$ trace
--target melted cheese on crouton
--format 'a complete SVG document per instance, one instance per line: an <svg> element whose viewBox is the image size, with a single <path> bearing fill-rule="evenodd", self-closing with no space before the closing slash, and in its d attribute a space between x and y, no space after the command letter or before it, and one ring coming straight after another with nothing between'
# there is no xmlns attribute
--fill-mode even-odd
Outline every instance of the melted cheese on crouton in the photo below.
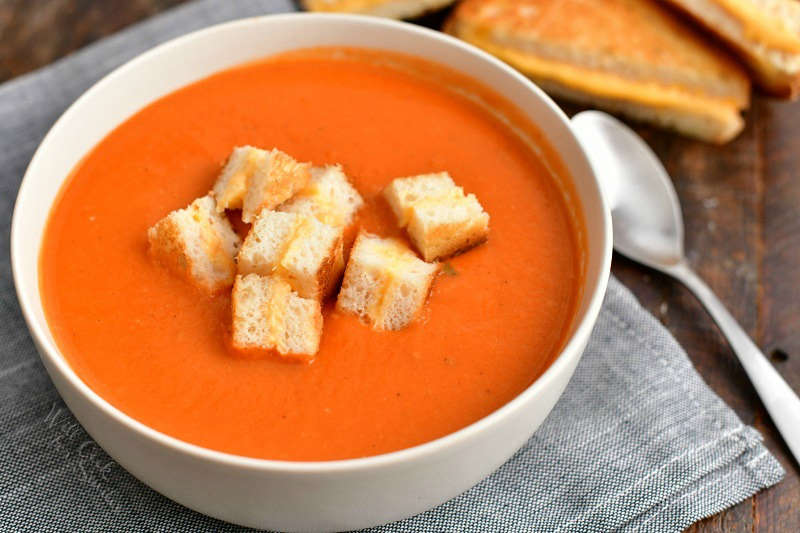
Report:
<svg viewBox="0 0 800 533"><path fill-rule="evenodd" d="M227 218L216 212L214 199L209 196L205 196L196 200L186 208L173 211L150 228L147 234L150 253L163 264L175 272L187 278L207 292L213 293L231 285L236 271L235 257L241 243L240 239L231 226Z"/></svg>
<svg viewBox="0 0 800 533"><path fill-rule="evenodd" d="M238 350L275 351L282 355L312 356L318 351L322 330L322 318L320 304L313 300L302 298L292 291L288 282L276 276L260 276L256 274L249 274L245 276L237 275L232 294L233 323L232 344Z"/></svg>
<svg viewBox="0 0 800 533"><path fill-rule="evenodd" d="M400 227L406 227L411 240L426 261L431 261L444 258L466 250L487 240L489 217L473 194L466 195L461 187L457 186L447 172L394 179L384 190L383 194L393 211Z"/></svg>
<svg viewBox="0 0 800 533"><path fill-rule="evenodd" d="M234 148L213 188L213 194L216 200L216 209L220 213L227 209L241 209L247 189L247 183L250 176L254 174L257 168L265 164L269 152L250 146L243 146Z"/></svg>
<svg viewBox="0 0 800 533"><path fill-rule="evenodd" d="M423 262L398 239L385 239L362 232L357 238L352 250L337 302L338 309L356 315L376 329L397 330L408 326L419 315L440 265Z"/></svg>
<svg viewBox="0 0 800 533"><path fill-rule="evenodd" d="M394 179L384 190L384 195L394 213L400 227L405 227L413 213L414 206L421 202L429 202L438 199L445 200L452 197L457 197L459 193L463 196L463 190L459 189L447 172L440 172Z"/></svg>
<svg viewBox="0 0 800 533"><path fill-rule="evenodd" d="M254 172L247 179L247 190L243 200L242 209L242 220L248 223L252 222L262 209L272 209L289 199L306 186L311 176L309 163L300 163L286 153L274 149L271 150L265 163L256 167Z"/></svg>
<svg viewBox="0 0 800 533"><path fill-rule="evenodd" d="M373 242L374 250L382 264L383 270L382 282L378 291L378 296L372 300L368 314L379 317L385 316L386 310L391 302L391 296L403 282L402 274L413 268L419 260L402 242L392 239L384 239Z"/></svg>
<svg viewBox="0 0 800 533"><path fill-rule="evenodd" d="M343 228L335 228L322 223L311 216L265 210L257 217L238 254L238 270L240 274L278 275L287 280L298 294L305 298L322 299L334 289L344 268L343 251Z"/></svg>
<svg viewBox="0 0 800 533"><path fill-rule="evenodd" d="M311 172L311 179L306 187L298 192L295 196L279 207L278 211L291 212L313 216L321 222L335 227L352 225L355 214L363 204L363 200L356 189L352 186L340 165L329 165L324 167L312 167Z"/></svg>

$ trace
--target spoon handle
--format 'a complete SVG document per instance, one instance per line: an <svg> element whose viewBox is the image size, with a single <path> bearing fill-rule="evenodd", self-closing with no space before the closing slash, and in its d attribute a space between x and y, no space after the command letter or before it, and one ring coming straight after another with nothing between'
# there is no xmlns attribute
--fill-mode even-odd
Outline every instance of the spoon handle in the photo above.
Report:
<svg viewBox="0 0 800 533"><path fill-rule="evenodd" d="M715 321L733 349L776 426L795 458L800 464L800 399L780 375L704 281L694 273L686 263L682 262L676 266L668 268L667 272L685 284L704 306Z"/></svg>

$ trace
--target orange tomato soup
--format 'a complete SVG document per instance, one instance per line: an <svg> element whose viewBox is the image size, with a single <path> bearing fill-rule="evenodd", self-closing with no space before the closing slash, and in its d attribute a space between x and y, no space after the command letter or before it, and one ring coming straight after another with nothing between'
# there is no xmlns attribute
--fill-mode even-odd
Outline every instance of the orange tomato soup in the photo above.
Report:
<svg viewBox="0 0 800 533"><path fill-rule="evenodd" d="M507 403L539 377L562 348L575 313L583 277L583 231L574 196L557 158L516 109L480 84L427 61L383 52L339 48L299 51L224 71L170 94L138 112L108 135L73 171L52 210L41 252L41 289L49 325L59 347L77 374L99 395L130 416L159 431L200 446L251 457L288 460L330 460L375 455L421 444L469 425ZM447 170L467 192L475 193L491 217L489 242L454 258L437 280L421 320L401 332L377 332L326 304L321 348L312 364L289 363L275 358L245 359L230 352L230 294L208 298L149 259L145 232L157 220L208 192L233 146L278 147L302 161L340 164L367 202L358 219L363 228L383 235L402 236L379 192L394 177Z"/></svg>

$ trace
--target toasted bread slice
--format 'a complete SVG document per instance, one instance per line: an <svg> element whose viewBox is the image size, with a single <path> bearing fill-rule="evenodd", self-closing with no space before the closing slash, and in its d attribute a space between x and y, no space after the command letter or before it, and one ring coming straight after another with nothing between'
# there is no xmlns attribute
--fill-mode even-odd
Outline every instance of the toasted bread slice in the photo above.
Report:
<svg viewBox="0 0 800 533"><path fill-rule="evenodd" d="M400 227L406 227L411 240L426 261L442 259L471 248L487 240L489 229L489 217L473 194L465 195L463 189L455 184L447 172L394 179L384 190L384 196L392 208Z"/></svg>
<svg viewBox="0 0 800 533"><path fill-rule="evenodd" d="M236 267L234 259L241 243L240 239L225 216L216 212L214 199L208 195L196 200L186 208L173 211L154 225L148 231L149 250L152 255L175 272L187 278L207 292L214 293L232 285L236 271Z"/></svg>
<svg viewBox="0 0 800 533"><path fill-rule="evenodd" d="M337 12L347 12L365 14L390 18L403 19L418 17L428 12L438 10L451 4L456 0L302 0L303 7L310 11Z"/></svg>
<svg viewBox="0 0 800 533"><path fill-rule="evenodd" d="M413 322L423 307L441 265L423 262L404 244L396 239L385 239L362 232L358 236L352 249L337 302L337 309L354 314L377 330L399 330Z"/></svg>
<svg viewBox="0 0 800 533"><path fill-rule="evenodd" d="M292 198L278 207L277 211L296 213L315 217L320 222L335 227L348 227L354 222L355 214L363 204L363 199L347 178L340 165L329 165L322 167L311 167L311 178L307 186L301 190Z"/></svg>
<svg viewBox="0 0 800 533"><path fill-rule="evenodd" d="M302 297L321 300L335 289L344 269L343 248L343 228L335 228L322 223L313 217L299 214L264 210L255 220L238 254L238 270L240 274L278 275L286 279L294 290Z"/></svg>
<svg viewBox="0 0 800 533"><path fill-rule="evenodd" d="M232 297L233 322L232 343L235 348L241 350L273 350L282 355L312 356L317 353L322 332L323 322L320 304L315 300L302 298L292 291L288 282L278 277L251 274L236 276Z"/></svg>
<svg viewBox="0 0 800 533"><path fill-rule="evenodd" d="M649 0L466 0L457 6L446 25L446 31L486 50L516 67L554 95L595 105L711 142L726 142L738 134L745 125L740 112L749 105L750 85L746 72L721 49L664 6Z"/></svg>
<svg viewBox="0 0 800 533"><path fill-rule="evenodd" d="M667 0L696 20L731 46L748 65L754 74L757 83L766 91L776 96L796 98L800 92L800 3L796 0Z"/></svg>

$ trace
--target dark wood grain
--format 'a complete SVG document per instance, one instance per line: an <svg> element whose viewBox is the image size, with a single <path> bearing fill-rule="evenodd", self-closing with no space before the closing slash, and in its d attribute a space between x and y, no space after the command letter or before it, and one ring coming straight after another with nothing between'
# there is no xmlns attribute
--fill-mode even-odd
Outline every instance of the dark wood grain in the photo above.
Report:
<svg viewBox="0 0 800 533"><path fill-rule="evenodd" d="M763 161L762 260L759 308L759 340L768 353L778 350L787 357L773 357L774 365L796 391L800 393L800 175L800 105L775 102L762 102L763 126ZM800 531L800 470L760 405L755 414L755 427L763 433L770 449L779 459L787 472L786 479L773 489L764 492L757 497L756 530L768 532Z"/></svg>
<svg viewBox="0 0 800 533"><path fill-rule="evenodd" d="M666 133L639 127L638 131L658 154L672 177L683 207L686 230L686 249L689 262L728 306L734 315L751 335L757 330L758 310L754 304L758 294L757 278L753 274L758 268L760 247L758 223L759 199L757 113L751 113L747 128L735 141L724 147L713 147ZM667 327L686 350L706 381L748 424L753 422L753 407L757 401L747 378L722 336L696 299L678 283L630 262L616 258L613 271ZM752 531L754 520L752 501L747 501L694 527L701 531Z"/></svg>
<svg viewBox="0 0 800 533"><path fill-rule="evenodd" d="M657 152L673 178L683 206L686 226L686 249L691 263L767 353L778 351L787 355L775 357L775 366L796 390L800 389L800 175L800 104L782 103L757 98L747 117L748 126L741 136L725 147L714 147L641 126L636 129ZM638 296L644 306L664 323L684 347L706 381L746 422L760 429L769 448L780 460L787 472L785 481L726 511L692 526L689 531L702 532L721 531L800 532L800 473L730 348L702 307L686 289L666 277L616 256L612 271ZM178 3L183 0L138 0L127 2L104 2L96 0L0 0L0 81L42 66L96 39ZM424 20L425 25L435 26L442 18L435 15ZM569 113L579 108L564 104Z"/></svg>
<svg viewBox="0 0 800 533"><path fill-rule="evenodd" d="M186 0L137 0L113 1L91 0L0 0L0 81L20 75L49 63L91 42L165 9L181 3Z"/></svg>

